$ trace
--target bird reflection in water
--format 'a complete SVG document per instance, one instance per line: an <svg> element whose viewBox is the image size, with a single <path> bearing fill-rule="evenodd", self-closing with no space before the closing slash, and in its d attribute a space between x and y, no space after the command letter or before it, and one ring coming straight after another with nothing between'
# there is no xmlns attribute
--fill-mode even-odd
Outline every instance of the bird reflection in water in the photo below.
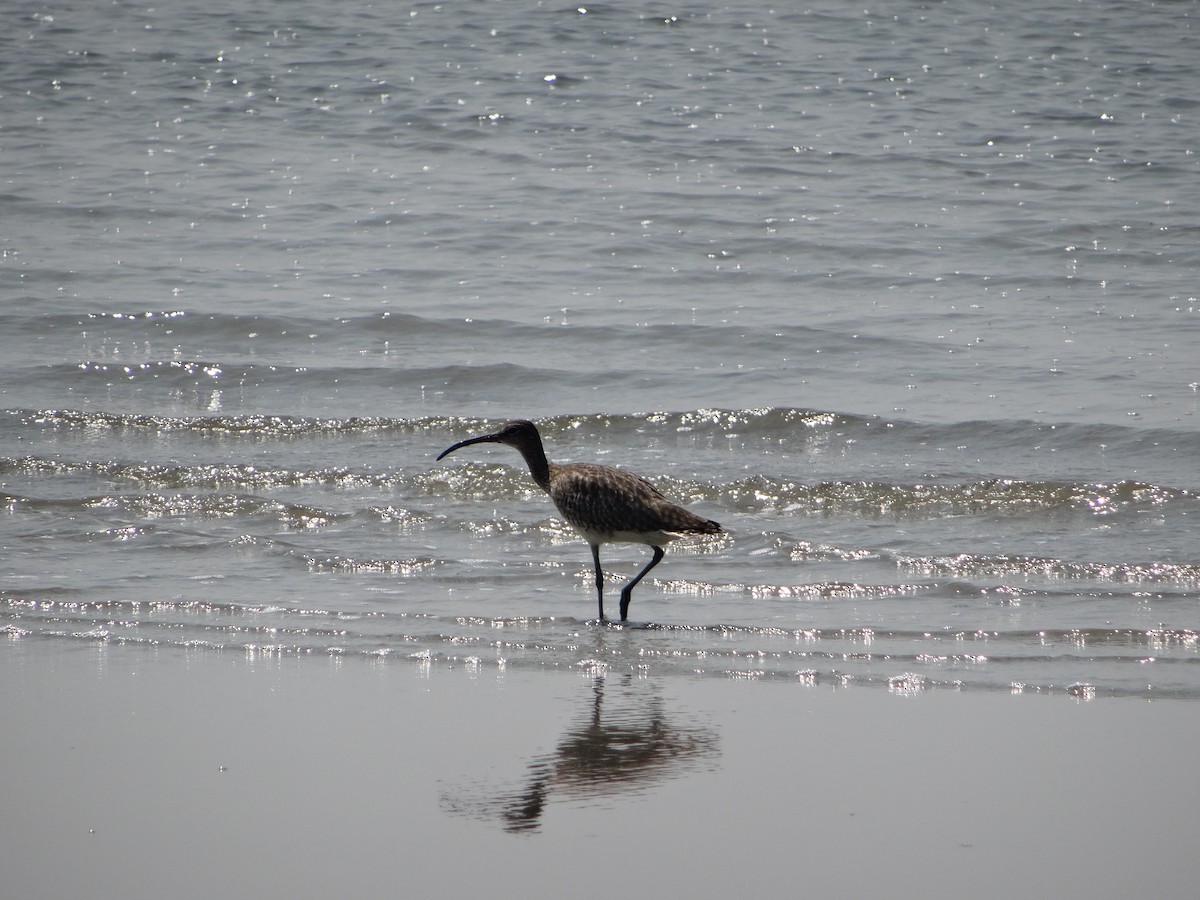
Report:
<svg viewBox="0 0 1200 900"><path fill-rule="evenodd" d="M621 679L618 705L607 710L605 693L615 678L595 677L587 713L567 731L552 752L531 760L521 786L476 800L465 801L443 794L442 805L448 812L499 820L507 832L520 833L539 830L546 805L553 797L576 802L601 802L619 794L645 792L664 781L694 771L716 756L718 738L714 730L698 726L672 724L661 699L648 684L629 676Z"/></svg>

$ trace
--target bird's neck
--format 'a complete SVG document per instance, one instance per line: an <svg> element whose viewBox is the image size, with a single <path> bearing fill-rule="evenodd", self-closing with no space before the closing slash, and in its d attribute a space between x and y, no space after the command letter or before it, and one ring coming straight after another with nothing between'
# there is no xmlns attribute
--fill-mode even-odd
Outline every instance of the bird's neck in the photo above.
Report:
<svg viewBox="0 0 1200 900"><path fill-rule="evenodd" d="M541 444L532 446L523 446L518 448L528 465L531 475L536 483L549 494L550 486L550 465Z"/></svg>

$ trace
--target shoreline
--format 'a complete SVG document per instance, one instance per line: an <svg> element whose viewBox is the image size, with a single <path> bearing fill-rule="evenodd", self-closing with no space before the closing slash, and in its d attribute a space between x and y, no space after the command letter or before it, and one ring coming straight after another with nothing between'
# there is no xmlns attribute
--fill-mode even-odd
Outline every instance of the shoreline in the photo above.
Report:
<svg viewBox="0 0 1200 900"><path fill-rule="evenodd" d="M1159 890L1182 894L1195 884L1194 835L1200 832L1200 792L1193 774L1200 719L1190 701L889 690L730 679L427 667L409 661L236 656L223 652L28 643L15 638L0 653L4 818L0 868L13 898L95 895L201 897L258 893L350 896L427 891L599 897L646 887L707 896L749 888L853 897L876 891L904 897L930 894L1104 896Z"/></svg>

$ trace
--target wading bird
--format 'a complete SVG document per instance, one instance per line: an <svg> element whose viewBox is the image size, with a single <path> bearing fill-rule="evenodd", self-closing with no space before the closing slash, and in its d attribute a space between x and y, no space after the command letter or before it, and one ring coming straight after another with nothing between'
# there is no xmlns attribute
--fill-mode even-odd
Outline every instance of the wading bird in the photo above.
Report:
<svg viewBox="0 0 1200 900"><path fill-rule="evenodd" d="M560 513L590 546L594 563L600 620L605 621L603 602L603 575L599 553L601 545L607 543L641 543L652 547L653 555L649 563L620 591L620 619L626 621L633 587L664 557L664 544L684 534L712 534L721 531L719 523L701 517L671 502L646 480L631 473L608 466L586 463L557 464L548 461L536 426L526 419L509 422L496 432L459 441L441 453L438 460L466 446L482 443L501 443L517 449L526 461L534 481L549 494Z"/></svg>

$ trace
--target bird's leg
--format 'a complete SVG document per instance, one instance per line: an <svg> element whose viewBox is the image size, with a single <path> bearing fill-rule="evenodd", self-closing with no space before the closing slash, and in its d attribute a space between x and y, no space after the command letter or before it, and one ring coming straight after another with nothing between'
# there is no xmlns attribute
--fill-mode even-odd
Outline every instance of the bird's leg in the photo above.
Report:
<svg viewBox="0 0 1200 900"><path fill-rule="evenodd" d="M600 561L598 544L591 545L595 571L595 582L598 594L599 618L601 622L605 621L603 602L603 573Z"/></svg>
<svg viewBox="0 0 1200 900"><path fill-rule="evenodd" d="M621 591L620 607L621 621L626 621L628 608L630 603L632 590L652 568L660 562L664 555L664 548L654 545L652 559Z"/></svg>

